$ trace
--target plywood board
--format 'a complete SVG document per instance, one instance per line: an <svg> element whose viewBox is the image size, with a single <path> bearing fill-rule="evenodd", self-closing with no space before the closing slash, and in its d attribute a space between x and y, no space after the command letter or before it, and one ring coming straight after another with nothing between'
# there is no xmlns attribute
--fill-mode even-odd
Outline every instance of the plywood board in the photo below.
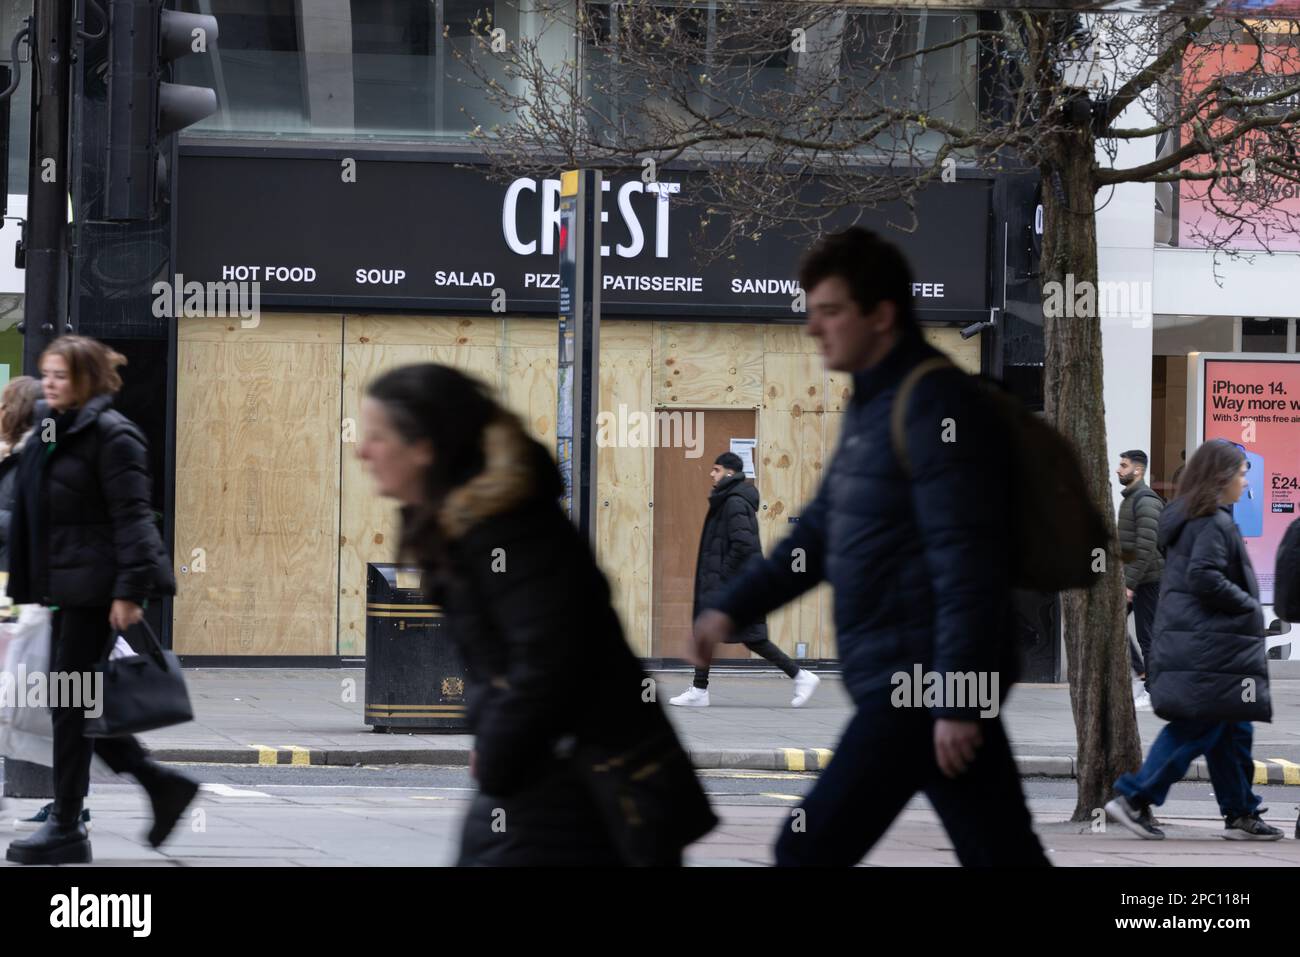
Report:
<svg viewBox="0 0 1300 957"><path fill-rule="evenodd" d="M178 590L174 608L174 650L185 655L322 655L335 653L339 468L340 317L264 314L260 325L249 329L210 322L181 322L178 337L176 489L176 566Z"/></svg>
<svg viewBox="0 0 1300 957"><path fill-rule="evenodd" d="M510 409L521 417L529 434L554 452L556 440L557 370L558 349L553 342L549 348L528 348L510 347L502 350L503 401Z"/></svg>
<svg viewBox="0 0 1300 957"><path fill-rule="evenodd" d="M605 439L596 450L597 505L596 524L596 557L609 582L613 605L621 620L625 636L634 653L645 658L651 655L651 596L653 520L652 462L655 450L648 444L632 444L616 427L606 431ZM624 416L634 412L654 413L650 401L650 352L647 341L645 349L610 349L602 342L600 369L598 413L609 412L617 421L621 406Z"/></svg>
<svg viewBox="0 0 1300 957"><path fill-rule="evenodd" d="M848 407L853 393L853 382L851 373L829 371L825 372L826 380L826 408L828 412L837 413L845 411Z"/></svg>
<svg viewBox="0 0 1300 957"><path fill-rule="evenodd" d="M347 317L347 344L402 344L441 347L475 347L495 349L500 344L504 319L498 316L466 316L462 317L376 314L354 314Z"/></svg>
<svg viewBox="0 0 1300 957"><path fill-rule="evenodd" d="M977 336L963 341L958 327L946 327L926 326L923 330L926 341L947 354L959 366L969 373L979 373L981 366L981 337Z"/></svg>
<svg viewBox="0 0 1300 957"><path fill-rule="evenodd" d="M820 355L820 348L816 340L807 334L805 324L764 325L764 349L766 354L807 354Z"/></svg>
<svg viewBox="0 0 1300 957"><path fill-rule="evenodd" d="M695 323L659 323L654 359L654 400L657 405L678 406L758 406L762 400L764 327L752 324Z"/></svg>
<svg viewBox="0 0 1300 957"><path fill-rule="evenodd" d="M765 406L760 412L759 441L756 464L758 474L757 483L762 501L759 516L760 533L765 554L770 554L773 548L788 535L793 526L789 521L791 515L797 515L800 504L800 449L802 438L802 415L797 417L788 411L782 411ZM780 646L792 651L802 632L801 605L796 601L768 616L769 636Z"/></svg>
<svg viewBox="0 0 1300 957"><path fill-rule="evenodd" d="M826 377L821 356L803 353L789 354L769 353L764 358L764 405L774 410L817 413L824 410Z"/></svg>
<svg viewBox="0 0 1300 957"><path fill-rule="evenodd" d="M263 311L257 325L245 328L238 319L212 318L181 319L178 324L179 337L189 343L262 343L338 344L341 316L337 314L300 314Z"/></svg>
<svg viewBox="0 0 1300 957"><path fill-rule="evenodd" d="M409 363L440 362L477 376L496 391L504 380L515 382L515 399L530 400L539 388L535 380L544 374L545 361L535 349L539 372L518 378L504 375L500 359L501 319L469 327L458 317L385 316L347 316L342 368L343 386L342 404L344 425L359 427L360 406L366 385L386 370ZM339 512L338 564L339 654L356 655L364 654L366 566L371 562L395 562L399 531L397 502L377 497L363 465L355 458L355 442L344 442Z"/></svg>
<svg viewBox="0 0 1300 957"><path fill-rule="evenodd" d="M518 318L501 319L503 326L501 344L507 348L548 348L558 355L558 319Z"/></svg>
<svg viewBox="0 0 1300 957"><path fill-rule="evenodd" d="M656 330L660 323L648 321L618 321L603 321L600 330L600 347L603 354L607 350L632 350L644 353L649 360L653 349Z"/></svg>

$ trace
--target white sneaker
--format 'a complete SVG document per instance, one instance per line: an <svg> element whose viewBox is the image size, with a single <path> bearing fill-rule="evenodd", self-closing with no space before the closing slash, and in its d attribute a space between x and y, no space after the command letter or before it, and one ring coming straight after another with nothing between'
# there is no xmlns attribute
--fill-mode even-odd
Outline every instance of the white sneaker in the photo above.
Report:
<svg viewBox="0 0 1300 957"><path fill-rule="evenodd" d="M1139 694L1135 700L1134 705L1136 711L1152 711L1153 709L1149 693L1144 691Z"/></svg>
<svg viewBox="0 0 1300 957"><path fill-rule="evenodd" d="M700 689L693 686L681 694L670 699L669 703L676 706L709 707L709 693L707 689Z"/></svg>
<svg viewBox="0 0 1300 957"><path fill-rule="evenodd" d="M795 692L791 705L796 708L803 706L812 696L820 682L819 678L811 672L801 669L794 678Z"/></svg>

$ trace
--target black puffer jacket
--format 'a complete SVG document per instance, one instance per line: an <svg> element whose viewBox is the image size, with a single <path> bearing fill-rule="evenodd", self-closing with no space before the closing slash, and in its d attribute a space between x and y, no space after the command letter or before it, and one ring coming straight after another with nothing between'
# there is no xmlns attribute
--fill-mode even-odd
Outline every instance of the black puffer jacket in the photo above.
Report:
<svg viewBox="0 0 1300 957"><path fill-rule="evenodd" d="M467 715L475 740L478 785L484 794L524 801L529 811L510 820L511 841L477 841L488 857L463 863L534 864L557 863L557 843L578 847L594 848L593 863L607 863L599 850L607 843L591 830L601 827L594 813L572 814L572 795L582 791L555 752L557 743L569 738L579 746L621 754L655 737L677 740L650 682L625 640L607 585L586 541L556 503L562 488L556 465L542 446L524 434L517 421L507 417L488 427L484 441L486 466L480 474L449 494L438 515L449 556L442 567L426 568L425 586L431 600L443 606L449 633L465 661ZM703 835L713 820L682 819L683 845ZM684 808L704 802L703 791L697 791L696 802L677 796ZM414 517L408 508L403 513L408 526Z"/></svg>
<svg viewBox="0 0 1300 957"><path fill-rule="evenodd" d="M1189 519L1183 500L1174 500L1162 514L1159 542L1166 558L1147 679L1155 713L1166 720L1271 721L1271 709L1263 617L1256 578L1243 541L1227 506L1205 517Z"/></svg>
<svg viewBox="0 0 1300 957"><path fill-rule="evenodd" d="M854 375L854 395L845 415L840 444L815 499L804 507L793 532L764 560L752 563L715 603L742 627L826 580L832 585L838 648L847 689L859 704L889 693L892 675L921 665L925 671L997 673L1003 697L1019 672L1011 603L1011 515L1013 484L1003 471L1011 450L978 385L955 368L924 375L912 393L904 430L914 478L907 478L891 446L891 411L898 387L910 369L939 353L912 329L875 368ZM968 719L978 716L978 708L935 708L935 716ZM794 549L803 549L804 564L795 561Z"/></svg>
<svg viewBox="0 0 1300 957"><path fill-rule="evenodd" d="M120 413L110 408L111 396L101 394L59 420L52 443L45 441L44 423L52 417L46 403L38 402L35 411L36 432L30 436L20 456L10 536L11 546L8 593L16 603L36 602L69 607L105 606L117 598L142 603L148 598L175 593L175 581L151 506L151 490L145 439L139 429Z"/></svg>
<svg viewBox="0 0 1300 957"><path fill-rule="evenodd" d="M1139 585L1159 583L1165 562L1157 546L1159 521L1166 504L1144 481L1136 480L1121 491L1123 499L1118 512L1118 533L1124 565L1125 584L1128 589L1136 589Z"/></svg>
<svg viewBox="0 0 1300 957"><path fill-rule="evenodd" d="M704 607L707 599L717 594L754 555L762 555L756 511L759 504L758 490L746 481L744 474L722 478L713 489L709 498L709 509L702 531L696 569L694 595L694 616ZM758 643L768 638L766 622L761 620L728 638L730 643Z"/></svg>

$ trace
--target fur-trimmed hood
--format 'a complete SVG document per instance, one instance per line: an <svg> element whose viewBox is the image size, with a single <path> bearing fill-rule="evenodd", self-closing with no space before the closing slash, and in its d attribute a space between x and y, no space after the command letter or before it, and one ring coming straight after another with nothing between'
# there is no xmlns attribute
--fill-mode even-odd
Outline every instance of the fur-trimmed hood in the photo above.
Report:
<svg viewBox="0 0 1300 957"><path fill-rule="evenodd" d="M501 514L533 498L557 499L563 493L563 485L554 461L543 446L526 434L518 417L505 412L485 428L483 437L484 467L480 473L448 493L438 513L439 527L448 539L459 539L474 526L495 515Z"/></svg>

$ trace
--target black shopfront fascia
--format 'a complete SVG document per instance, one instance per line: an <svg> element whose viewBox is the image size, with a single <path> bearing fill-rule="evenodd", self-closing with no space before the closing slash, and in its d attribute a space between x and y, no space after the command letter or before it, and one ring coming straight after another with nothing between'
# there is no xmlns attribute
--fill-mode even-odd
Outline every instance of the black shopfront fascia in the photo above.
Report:
<svg viewBox="0 0 1300 957"><path fill-rule="evenodd" d="M188 144L181 149L177 194L177 270L185 282L259 282L261 306L274 308L494 314L523 315L554 316L557 308L558 180L492 180L464 154L400 150ZM807 240L776 229L705 266L696 251L703 205L690 197L702 174L661 167L657 186L644 185L638 176L614 174L604 195L603 319L679 316L694 321L801 322L804 315L793 311L797 267ZM911 233L891 226L912 222L902 205L863 212L860 224L878 230L900 246L913 265L917 311L925 322L965 325L987 319L994 301L992 179L964 177L928 188L917 200L917 226ZM355 182L344 176L344 160L355 161Z"/></svg>
<svg viewBox="0 0 1300 957"><path fill-rule="evenodd" d="M173 180L172 259L183 282L229 282L228 266L315 269L312 283L260 278L260 304L273 310L351 310L492 315L492 290L506 290L506 315L556 316L559 293L524 285L528 274L550 274L558 270L558 251L541 249L546 186L516 187L513 208L506 203L512 184L490 180L465 152L394 148L368 150L304 144L274 146L184 143L179 149L179 173ZM676 316L689 321L799 323L804 317L791 311L792 283L805 245L773 234L739 251L736 258L696 268L692 243L698 212L687 199L692 172L663 169L659 180L682 185L667 197L667 215L660 219L658 195L631 186L620 206L620 191L633 177L615 175L602 201L608 215L603 241L612 250L601 263L606 276L673 276L698 280L699 292L639 293L603 289L602 316L608 321ZM889 222L910 223L912 217L900 209L865 212L860 223L895 241L909 258L918 285L917 311L922 323L965 326L986 320L1005 298L1007 220L1024 213L999 209L1007 190L995 190L992 178L959 173L957 182L936 184L918 199L915 231L893 229ZM186 666L358 666L360 659L337 656L304 657L184 656ZM174 528L176 321L169 326L168 529ZM471 281L492 272L492 285L465 287L438 285L438 271ZM984 334L984 367L999 363L997 336ZM746 280L780 284L773 293L744 292ZM357 270L380 270L381 283L357 283ZM343 182L343 159L356 160L356 182ZM635 256L619 256L636 245L638 226L643 245ZM512 245L538 244L529 255L513 251ZM666 251L658 234L666 220Z"/></svg>

